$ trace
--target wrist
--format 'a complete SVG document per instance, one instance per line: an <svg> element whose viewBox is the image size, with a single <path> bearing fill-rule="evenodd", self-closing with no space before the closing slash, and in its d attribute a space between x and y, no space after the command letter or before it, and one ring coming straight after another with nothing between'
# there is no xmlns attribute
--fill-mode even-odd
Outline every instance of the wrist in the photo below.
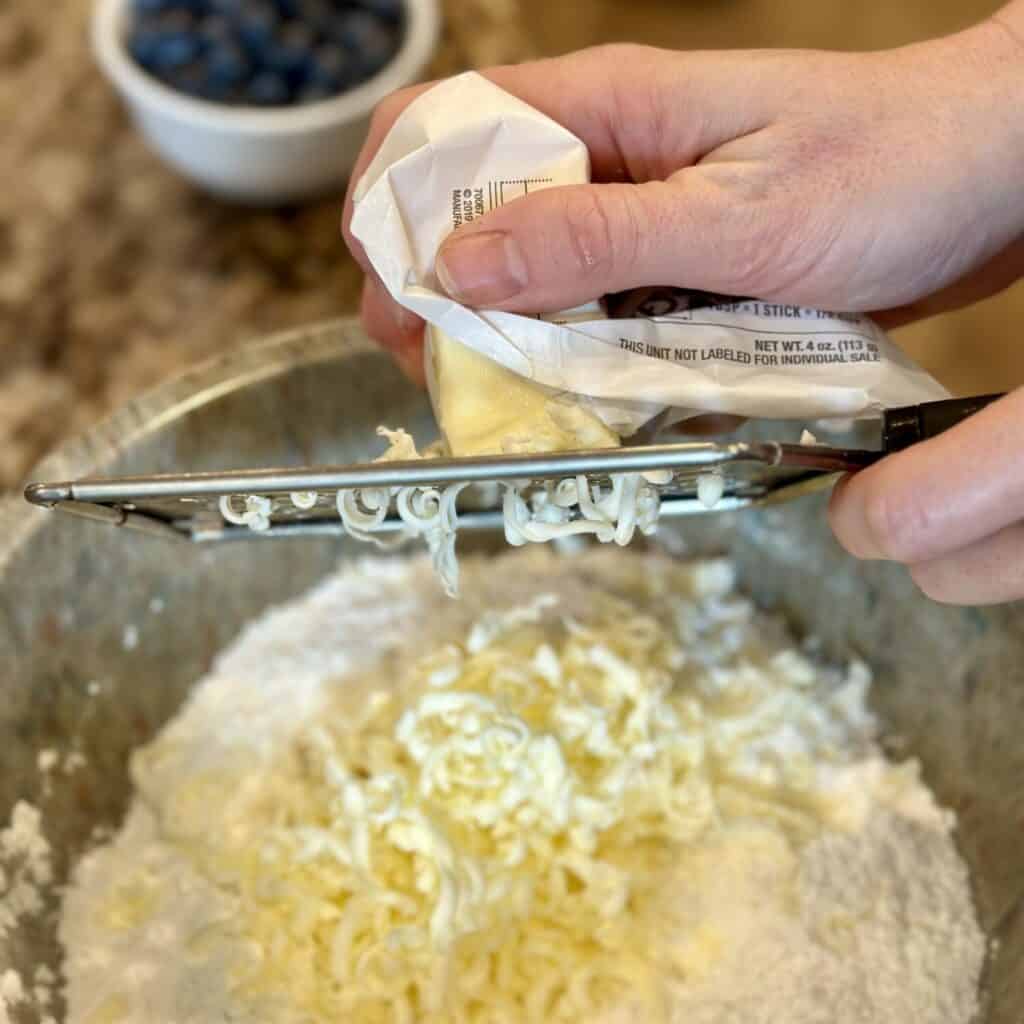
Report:
<svg viewBox="0 0 1024 1024"><path fill-rule="evenodd" d="M953 202L954 221L976 238L988 257L1024 234L1024 83L1024 0L1016 0L986 20L952 35L888 51L882 55L897 67L892 80L901 82L900 105L911 104L920 122L921 161L933 176L933 187Z"/></svg>
<svg viewBox="0 0 1024 1024"><path fill-rule="evenodd" d="M1007 229L1016 237L1024 232L1024 124L1024 0L1015 0L984 21L947 40L955 45L951 57L959 53L968 65L967 86L961 91L963 127L980 163L979 187L990 189L996 202L1000 203Z"/></svg>

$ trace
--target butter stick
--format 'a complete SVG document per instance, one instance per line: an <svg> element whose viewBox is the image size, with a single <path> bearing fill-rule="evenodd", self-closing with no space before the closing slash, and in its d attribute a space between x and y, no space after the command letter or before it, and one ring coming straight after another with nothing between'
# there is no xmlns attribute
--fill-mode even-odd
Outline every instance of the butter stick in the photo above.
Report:
<svg viewBox="0 0 1024 1024"><path fill-rule="evenodd" d="M617 447L620 438L573 396L533 383L468 347L433 326L427 326L427 374L434 411L444 441L453 456L545 452Z"/></svg>

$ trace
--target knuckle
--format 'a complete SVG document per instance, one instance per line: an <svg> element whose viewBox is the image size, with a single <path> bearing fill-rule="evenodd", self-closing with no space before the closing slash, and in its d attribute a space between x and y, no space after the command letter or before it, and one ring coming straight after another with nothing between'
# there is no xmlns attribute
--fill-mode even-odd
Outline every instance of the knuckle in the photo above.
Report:
<svg viewBox="0 0 1024 1024"><path fill-rule="evenodd" d="M597 45L587 48L583 55L587 61L591 63L604 74L608 74L609 68L613 70L623 68L635 67L638 60L646 58L652 49L639 43L627 42L612 42Z"/></svg>
<svg viewBox="0 0 1024 1024"><path fill-rule="evenodd" d="M745 214L732 219L722 243L729 247L728 264L732 269L732 285L737 294L769 294L787 290L793 281L800 279L804 273L803 261L798 258L801 248L801 233L785 205L755 199L744 204Z"/></svg>
<svg viewBox="0 0 1024 1024"><path fill-rule="evenodd" d="M668 166L659 157L664 145L651 149L650 139L666 139L674 129L672 117L677 111L671 108L659 69L663 51L638 43L610 43L585 51L581 69L587 84L584 93L590 100L583 105L592 137L603 139L603 147L606 151L604 176L607 181L644 181L663 179L668 172Z"/></svg>
<svg viewBox="0 0 1024 1024"><path fill-rule="evenodd" d="M600 199L593 188L580 188L567 194L564 213L570 253L577 276L587 278L607 275L611 270L614 258L614 240L609 214L604 200Z"/></svg>
<svg viewBox="0 0 1024 1024"><path fill-rule="evenodd" d="M618 227L613 240L611 251L615 269L624 271L628 268L637 266L641 259L644 241L653 236L652 223L653 218L649 214L648 208L639 191L629 186L624 186L617 189L615 193L620 207L617 219Z"/></svg>
<svg viewBox="0 0 1024 1024"><path fill-rule="evenodd" d="M716 259L732 292L763 297L791 296L803 290L832 244L830 218L805 201L812 179L805 165L791 163L791 140L771 163L713 163L699 169L712 188L711 216ZM827 190L816 203L829 212L833 190Z"/></svg>

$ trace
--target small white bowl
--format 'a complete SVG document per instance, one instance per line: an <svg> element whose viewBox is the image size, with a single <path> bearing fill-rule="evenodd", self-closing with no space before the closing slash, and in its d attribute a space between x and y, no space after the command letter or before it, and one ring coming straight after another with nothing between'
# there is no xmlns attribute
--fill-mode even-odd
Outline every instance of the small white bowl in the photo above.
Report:
<svg viewBox="0 0 1024 1024"><path fill-rule="evenodd" d="M134 61L124 45L132 0L97 0L93 15L92 37L96 58L129 107L136 124L151 146L171 165L204 190L232 200L263 204L291 202L339 190L349 175L364 140L373 109L384 96L419 79L436 46L440 22L438 0L406 0L407 19L404 43L390 63L369 81L334 98L303 106L262 109L227 106L196 99L177 92L149 74Z"/></svg>

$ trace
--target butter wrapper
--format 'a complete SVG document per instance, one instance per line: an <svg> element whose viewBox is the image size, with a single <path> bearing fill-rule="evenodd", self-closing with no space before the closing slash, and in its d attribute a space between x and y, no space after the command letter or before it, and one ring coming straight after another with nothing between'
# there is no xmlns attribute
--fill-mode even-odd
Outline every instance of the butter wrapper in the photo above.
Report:
<svg viewBox="0 0 1024 1024"><path fill-rule="evenodd" d="M433 264L440 245L451 232L503 204L540 189L589 182L589 155L581 140L543 114L473 72L444 81L423 94L401 113L357 186L352 229L391 295L441 332L554 395L573 396L619 436L628 436L658 416L664 423L707 411L751 417L795 419L859 418L879 414L883 409L945 398L948 391L905 356L869 318L753 299L734 300L713 296L695 304L680 290L654 288L644 301L627 304L632 315L611 319L598 304L563 316L535 317L463 307L441 291Z"/></svg>

